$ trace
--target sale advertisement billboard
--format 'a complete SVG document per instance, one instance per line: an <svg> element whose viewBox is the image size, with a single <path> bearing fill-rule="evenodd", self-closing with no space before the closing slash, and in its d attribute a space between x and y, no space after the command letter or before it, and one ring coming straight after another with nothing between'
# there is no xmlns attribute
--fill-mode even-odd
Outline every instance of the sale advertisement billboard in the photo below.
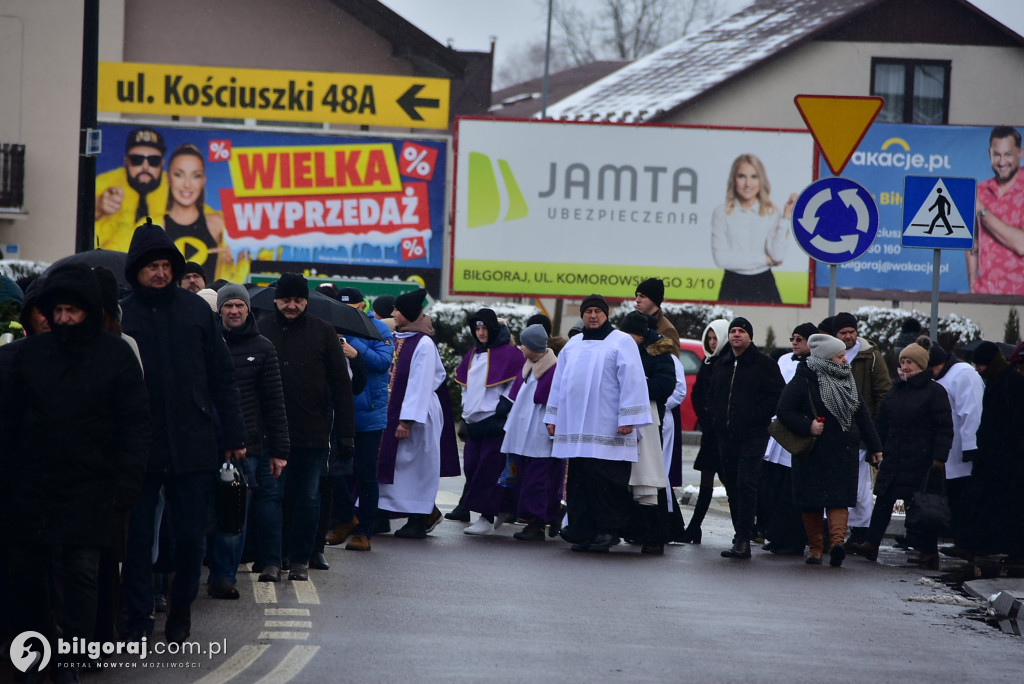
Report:
<svg viewBox="0 0 1024 684"><path fill-rule="evenodd" d="M450 290L455 293L579 297L596 292L612 298L632 298L637 284L650 276L664 279L666 300L755 302L809 305L810 261L793 239L791 214L796 195L813 180L814 142L807 132L656 125L596 124L461 118L457 121L454 208Z"/></svg>

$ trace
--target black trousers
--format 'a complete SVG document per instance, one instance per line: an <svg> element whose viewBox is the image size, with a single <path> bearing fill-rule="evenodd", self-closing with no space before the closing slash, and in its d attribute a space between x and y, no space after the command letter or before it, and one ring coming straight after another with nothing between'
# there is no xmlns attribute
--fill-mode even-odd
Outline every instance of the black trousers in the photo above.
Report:
<svg viewBox="0 0 1024 684"><path fill-rule="evenodd" d="M777 463L765 462L761 467L760 481L758 495L758 525L774 548L785 549L803 549L806 544L806 535L800 510L793 505L791 468Z"/></svg>
<svg viewBox="0 0 1024 684"><path fill-rule="evenodd" d="M584 458L569 459L567 487L567 508L570 528L574 536L587 540L599 534L619 535L628 525L633 503L628 486L632 466L631 462Z"/></svg>
<svg viewBox="0 0 1024 684"><path fill-rule="evenodd" d="M754 520L757 507L759 478L760 470L769 437L766 430L753 434L719 434L720 462L719 478L726 488L736 539L750 541L754 532Z"/></svg>

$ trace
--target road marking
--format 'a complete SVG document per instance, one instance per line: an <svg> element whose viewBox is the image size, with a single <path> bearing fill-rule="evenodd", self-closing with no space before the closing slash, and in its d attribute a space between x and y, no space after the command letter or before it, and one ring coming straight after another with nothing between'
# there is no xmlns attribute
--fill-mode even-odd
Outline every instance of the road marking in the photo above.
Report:
<svg viewBox="0 0 1024 684"><path fill-rule="evenodd" d="M264 626L268 628L287 628L308 629L312 629L312 621L292 620L266 620Z"/></svg>
<svg viewBox="0 0 1024 684"><path fill-rule="evenodd" d="M309 632L296 632L290 631L276 632L264 631L259 634L257 638L263 640L263 639L274 640L305 640L309 638Z"/></svg>
<svg viewBox="0 0 1024 684"><path fill-rule="evenodd" d="M255 684L285 684L298 675L319 650L319 646L294 646L281 662L269 673Z"/></svg>
<svg viewBox="0 0 1024 684"><path fill-rule="evenodd" d="M250 579L252 584L255 602L259 604L277 603L277 596L275 583L269 582L258 582L258 573L249 573Z"/></svg>
<svg viewBox="0 0 1024 684"><path fill-rule="evenodd" d="M309 581L301 581L297 582L289 582L295 591L299 604L309 604L320 605L320 600L318 594L313 582Z"/></svg>
<svg viewBox="0 0 1024 684"><path fill-rule="evenodd" d="M197 680L194 684L222 684L232 679L245 670L257 660L270 646L266 644L243 646L234 654L210 673Z"/></svg>
<svg viewBox="0 0 1024 684"><path fill-rule="evenodd" d="M306 608L264 608L264 615L279 616L310 616L310 611Z"/></svg>

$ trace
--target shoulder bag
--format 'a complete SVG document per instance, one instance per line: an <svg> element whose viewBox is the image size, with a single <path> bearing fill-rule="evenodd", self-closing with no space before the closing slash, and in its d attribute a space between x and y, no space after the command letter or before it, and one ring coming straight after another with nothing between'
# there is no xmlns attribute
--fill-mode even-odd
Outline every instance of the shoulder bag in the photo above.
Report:
<svg viewBox="0 0 1024 684"><path fill-rule="evenodd" d="M801 436L791 430L776 417L768 427L769 434L787 451L795 457L804 458L810 454L814 447L818 437L815 435ZM812 412L817 412L808 383L808 395Z"/></svg>

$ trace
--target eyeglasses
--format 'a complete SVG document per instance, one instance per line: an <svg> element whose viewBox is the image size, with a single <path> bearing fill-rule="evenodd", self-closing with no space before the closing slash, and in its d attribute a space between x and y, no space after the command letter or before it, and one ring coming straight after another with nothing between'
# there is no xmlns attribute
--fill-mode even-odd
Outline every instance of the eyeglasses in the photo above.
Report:
<svg viewBox="0 0 1024 684"><path fill-rule="evenodd" d="M129 163L133 166L142 166L145 161L152 167L156 167L161 165L163 160L163 155L152 155L130 154L128 157Z"/></svg>
<svg viewBox="0 0 1024 684"><path fill-rule="evenodd" d="M797 342L801 342L805 341L803 337L797 336L793 336L789 338L789 341L793 343Z"/></svg>

